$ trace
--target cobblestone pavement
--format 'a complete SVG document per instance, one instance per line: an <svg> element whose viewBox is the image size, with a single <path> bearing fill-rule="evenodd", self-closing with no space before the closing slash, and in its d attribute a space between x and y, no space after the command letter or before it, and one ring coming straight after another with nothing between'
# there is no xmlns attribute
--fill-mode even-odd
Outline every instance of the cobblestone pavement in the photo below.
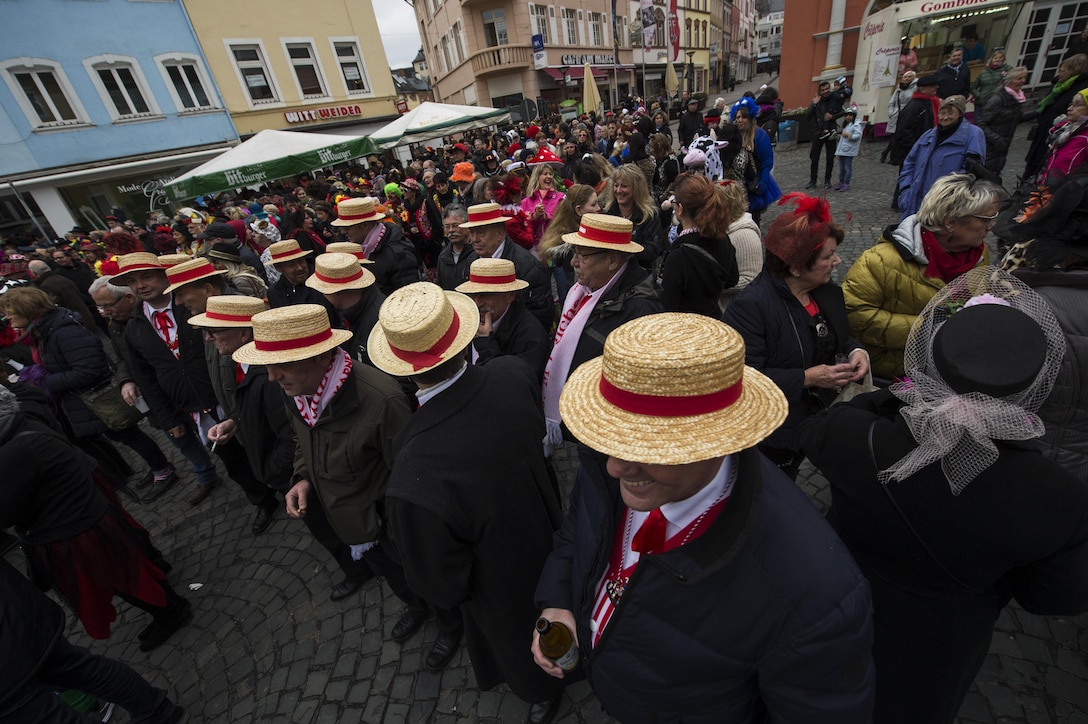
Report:
<svg viewBox="0 0 1088 724"><path fill-rule="evenodd" d="M442 674L426 673L421 662L436 633L433 623L403 645L392 642L387 635L404 608L381 580L369 582L360 593L336 604L327 598L339 575L334 563L301 523L279 515L267 532L257 538L248 533L252 510L236 486L223 485L195 510L184 501L194 480L190 474L164 497L148 506L125 498L129 511L146 526L174 566L170 580L194 604L194 622L150 655L138 651L137 634L147 621L145 614L117 600L119 618L108 641L92 642L69 616L68 638L94 651L127 662L189 710L189 722L368 722L523 722L527 707L504 687L488 692L477 691L467 654L462 649ZM988 658L961 712L961 722L1088 723L1088 618L1037 617L1011 606L999 618ZM856 165L849 193L828 192L835 217L847 228L840 275L897 215L888 208L896 170L877 161L883 143L866 140ZM564 724L610 722L584 682L568 687L558 721ZM784 191L800 189L808 180L808 148L779 146L775 173ZM806 463L798 482L822 510L830 502L826 480ZM568 491L576 468L569 447L557 453L557 470ZM1023 155L1024 125L1010 156L1014 168ZM181 472L189 468L164 439L156 435ZM7 557L22 567L17 550ZM765 214L764 229L775 212ZM122 712L114 721L128 721Z"/></svg>

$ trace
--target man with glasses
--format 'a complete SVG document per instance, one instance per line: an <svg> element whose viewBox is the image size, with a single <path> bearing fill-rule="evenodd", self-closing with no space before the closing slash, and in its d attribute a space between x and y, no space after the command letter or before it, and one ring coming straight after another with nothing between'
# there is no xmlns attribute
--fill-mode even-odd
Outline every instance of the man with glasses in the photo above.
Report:
<svg viewBox="0 0 1088 724"><path fill-rule="evenodd" d="M452 290L468 279L470 264L476 257L474 250L468 244L468 232L459 228L467 219L467 212L464 206L454 203L443 208L443 228L447 243L437 258L437 282L444 290Z"/></svg>
<svg viewBox="0 0 1088 724"><path fill-rule="evenodd" d="M548 453L562 442L559 396L568 376L581 364L602 354L605 339L610 332L631 319L664 311L649 275L633 258L644 248L631 240L632 222L621 217L601 214L583 214L578 232L563 235L563 240L573 246L574 252L571 261L576 281L566 296L543 378L543 393L548 433L546 448Z"/></svg>

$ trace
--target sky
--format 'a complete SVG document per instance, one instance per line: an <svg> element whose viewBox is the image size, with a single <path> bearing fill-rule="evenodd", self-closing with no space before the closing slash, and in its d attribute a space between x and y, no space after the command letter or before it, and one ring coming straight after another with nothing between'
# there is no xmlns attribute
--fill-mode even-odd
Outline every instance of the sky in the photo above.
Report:
<svg viewBox="0 0 1088 724"><path fill-rule="evenodd" d="M421 47L421 41L413 8L403 0L372 0L377 21L390 68L398 68L409 67Z"/></svg>

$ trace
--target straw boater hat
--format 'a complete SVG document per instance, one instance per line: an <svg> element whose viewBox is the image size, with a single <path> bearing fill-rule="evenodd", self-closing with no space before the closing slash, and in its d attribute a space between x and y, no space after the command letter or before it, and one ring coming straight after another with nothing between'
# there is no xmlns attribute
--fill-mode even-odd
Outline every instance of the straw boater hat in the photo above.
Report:
<svg viewBox="0 0 1088 724"><path fill-rule="evenodd" d="M615 216L603 214L586 214L581 217L578 231L562 235L564 241L575 246L599 248L631 254L642 252L643 246L631 240L633 225L630 220Z"/></svg>
<svg viewBox="0 0 1088 724"><path fill-rule="evenodd" d="M164 293L172 293L184 285L204 279L225 275L226 271L216 270L206 258L197 258L173 266L165 270L170 284Z"/></svg>
<svg viewBox="0 0 1088 724"><path fill-rule="evenodd" d="M118 271L115 277L119 279L126 277L128 274L139 271L150 270L165 271L156 255L148 252L137 252L120 256L117 261L118 265Z"/></svg>
<svg viewBox="0 0 1088 724"><path fill-rule="evenodd" d="M745 344L740 334L725 324L705 316L688 313L662 313L637 318L618 327L606 339L603 355L581 365L570 374L559 399L562 419L578 440L597 451L626 461L674 465L700 461L727 455L754 446L781 425L787 414L787 401L778 386L764 375L745 365Z"/></svg>
<svg viewBox="0 0 1088 724"><path fill-rule="evenodd" d="M361 264L372 264L373 262L365 257L365 253L361 244L353 242L333 242L326 245L326 253L346 253L354 255Z"/></svg>
<svg viewBox="0 0 1088 724"><path fill-rule="evenodd" d="M251 320L253 316L267 310L267 306L263 300L253 297L242 295L221 295L208 298L206 312L192 317L188 320L189 324L196 327L221 328L247 328L252 326Z"/></svg>
<svg viewBox="0 0 1088 724"><path fill-rule="evenodd" d="M485 258L477 258L471 262L469 280L456 287L456 291L464 294L481 293L514 292L528 287L528 282L516 278L516 273L513 261L505 259Z"/></svg>
<svg viewBox="0 0 1088 724"><path fill-rule="evenodd" d="M297 304L264 311L252 317L254 340L240 348L233 354L234 361L245 364L282 364L315 357L341 344L351 338L352 332L348 330L331 329L328 314L324 307L314 304Z"/></svg>
<svg viewBox="0 0 1088 724"><path fill-rule="evenodd" d="M371 221L380 221L385 217L375 209L375 199L372 197L345 198L337 204L337 212L338 218L329 223L334 226L350 226Z"/></svg>
<svg viewBox="0 0 1088 724"><path fill-rule="evenodd" d="M504 215L499 204L492 202L473 205L468 208L468 220L458 226L463 229L498 223L504 223L514 218Z"/></svg>
<svg viewBox="0 0 1088 724"><path fill-rule="evenodd" d="M332 294L344 290L363 289L372 285L376 280L373 274L360 265L358 258L348 253L324 253L316 257L315 272L305 281L305 285L324 294Z"/></svg>
<svg viewBox="0 0 1088 724"><path fill-rule="evenodd" d="M268 249L273 264L288 262L311 254L313 250L302 250L297 240L291 239L287 239L269 245Z"/></svg>
<svg viewBox="0 0 1088 724"><path fill-rule="evenodd" d="M479 312L475 303L468 297L455 291L444 291L433 283L417 282L395 290L381 306L378 323L372 328L367 345L367 352L373 365L383 371L395 376L408 376L423 373L438 366L466 348L474 338L479 326Z"/></svg>
<svg viewBox="0 0 1088 724"><path fill-rule="evenodd" d="M187 261L193 258L186 254L178 253L176 254L167 254L159 256L158 258L160 265L164 268L168 268Z"/></svg>

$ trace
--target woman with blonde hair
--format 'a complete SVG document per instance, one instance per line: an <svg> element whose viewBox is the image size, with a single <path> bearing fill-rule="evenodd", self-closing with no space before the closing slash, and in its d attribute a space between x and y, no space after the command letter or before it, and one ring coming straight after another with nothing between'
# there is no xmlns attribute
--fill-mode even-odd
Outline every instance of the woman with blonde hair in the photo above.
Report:
<svg viewBox="0 0 1088 724"><path fill-rule="evenodd" d="M598 195L593 187L585 184L576 184L571 186L562 202L558 206L550 224L537 248L537 253L541 261L551 269L556 282L559 298L564 300L574 275L571 263L573 248L569 243L564 242L563 235L578 231L581 216L586 213L599 213Z"/></svg>
<svg viewBox="0 0 1088 724"><path fill-rule="evenodd" d="M728 220L728 237L734 248L739 276L737 284L724 292L722 298L723 306L728 306L729 302L742 290L764 269L764 254L760 229L748 211L748 198L743 184L731 179L721 181L718 190L725 204Z"/></svg>
<svg viewBox="0 0 1088 724"><path fill-rule="evenodd" d="M207 256L212 266L218 270L226 271L225 277L241 294L261 299L267 298L267 286L264 281L251 266L244 264L230 245L215 244Z"/></svg>
<svg viewBox="0 0 1088 724"><path fill-rule="evenodd" d="M662 251L662 231L659 212L655 203L650 195L645 175L639 167L633 164L624 164L614 171L612 177L612 187L613 201L604 212L614 216L621 216L631 221L634 227L631 240L643 246L643 251L637 254L635 258L642 267L649 269Z"/></svg>
<svg viewBox="0 0 1088 724"><path fill-rule="evenodd" d="M733 121L741 135L743 149L750 155L755 168L756 178L753 186L747 189L749 200L749 210L754 220L758 223L763 210L783 195L773 177L774 155L771 139L765 131L757 126L754 116L749 107L736 108Z"/></svg>
<svg viewBox="0 0 1088 724"><path fill-rule="evenodd" d="M534 243L539 243L543 236L558 206L563 199L564 195L559 189L556 172L550 163L541 163L535 164L520 207L532 221L534 237Z"/></svg>

